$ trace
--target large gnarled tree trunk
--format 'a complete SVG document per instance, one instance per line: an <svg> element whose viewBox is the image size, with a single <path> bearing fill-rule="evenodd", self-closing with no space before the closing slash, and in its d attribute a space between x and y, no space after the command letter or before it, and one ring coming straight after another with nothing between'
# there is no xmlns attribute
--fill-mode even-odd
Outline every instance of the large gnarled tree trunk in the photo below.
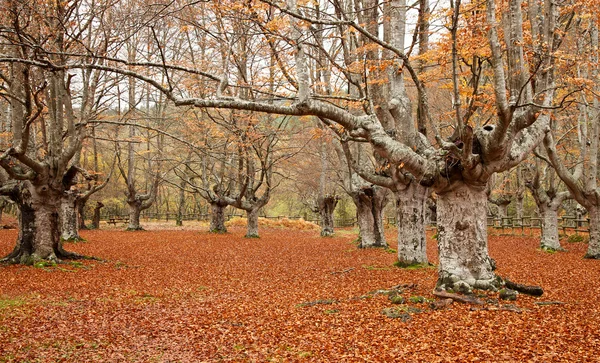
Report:
<svg viewBox="0 0 600 363"><path fill-rule="evenodd" d="M489 289L499 286L499 282L494 274L495 264L488 254L487 233L487 198L485 187L462 184L455 185L452 190L439 193L437 202L438 220L439 278L438 287L445 289L452 289L458 291L468 291L472 288Z"/></svg>
<svg viewBox="0 0 600 363"><path fill-rule="evenodd" d="M2 260L10 263L33 264L40 260L57 261L62 259L79 258L83 256L63 250L60 234L60 226L59 217L61 194L61 187L56 188L47 184L35 185L30 181L9 185L10 191L6 194L19 206L19 233L16 245L12 252Z"/></svg>

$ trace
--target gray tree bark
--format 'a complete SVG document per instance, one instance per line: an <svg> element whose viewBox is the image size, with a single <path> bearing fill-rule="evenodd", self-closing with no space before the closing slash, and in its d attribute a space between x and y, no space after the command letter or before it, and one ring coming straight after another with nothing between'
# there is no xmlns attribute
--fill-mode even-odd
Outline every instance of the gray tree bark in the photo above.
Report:
<svg viewBox="0 0 600 363"><path fill-rule="evenodd" d="M554 251L557 250L564 250L561 246L559 238L558 221L558 209L553 206L545 205L538 206L540 211L541 219L541 235L540 246L542 249L546 249Z"/></svg>
<svg viewBox="0 0 600 363"><path fill-rule="evenodd" d="M387 190L381 187L375 186L367 186L351 193L352 198L357 208L357 222L359 226L359 248L382 247L388 247L385 237L383 219L383 209L387 203Z"/></svg>
<svg viewBox="0 0 600 363"><path fill-rule="evenodd" d="M587 252L584 258L591 259L600 259L600 210L597 206L592 206L587 208L590 222L589 225L590 231L590 235Z"/></svg>
<svg viewBox="0 0 600 363"><path fill-rule="evenodd" d="M61 239L65 241L75 242L83 240L79 234L77 210L76 208L77 192L73 190L69 190L64 193L61 199L61 208L60 206L61 213L60 217L61 221Z"/></svg>
<svg viewBox="0 0 600 363"><path fill-rule="evenodd" d="M247 232L245 236L247 238L259 238L258 225L258 221L259 209L252 209L246 211L247 217Z"/></svg>
<svg viewBox="0 0 600 363"><path fill-rule="evenodd" d="M398 263L402 266L428 264L428 260L426 252L425 215L426 202L429 194L428 189L416 183L412 182L403 190L395 191L396 203L398 237Z"/></svg>
<svg viewBox="0 0 600 363"><path fill-rule="evenodd" d="M485 187L481 187L459 184L453 190L438 194L438 228L439 270L438 288L460 291L468 291L472 288L487 289L496 289L500 284L494 273L495 264L488 254L487 235L487 198Z"/></svg>

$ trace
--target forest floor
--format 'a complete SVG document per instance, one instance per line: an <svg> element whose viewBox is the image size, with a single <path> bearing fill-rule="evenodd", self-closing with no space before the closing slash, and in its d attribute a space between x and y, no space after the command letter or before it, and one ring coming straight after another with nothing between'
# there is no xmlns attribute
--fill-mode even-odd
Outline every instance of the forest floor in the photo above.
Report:
<svg viewBox="0 0 600 363"><path fill-rule="evenodd" d="M66 249L104 259L49 266L0 266L0 362L378 362L600 362L600 261L583 260L586 243L563 243L568 252L552 253L540 251L535 237L490 236L490 254L497 260L498 274L516 282L542 286L546 293L538 298L521 295L513 303L521 312L503 310L488 304L482 307L457 303L436 311L429 306L436 280L436 268L402 269L393 266L396 257L393 250L357 250L352 230L341 230L332 238L320 238L318 232L273 228L261 230L261 239L243 239L244 229L236 227L229 234L217 235L195 230L125 232L116 230L83 231L84 243L66 244ZM0 255L6 255L14 245L17 230L0 230ZM397 286L406 303L394 306L382 290ZM437 262L435 240L429 238L429 260ZM387 232L391 248L395 248L394 229ZM398 313L395 319L382 314L384 310ZM548 301L565 303L556 305L539 305ZM497 298L497 294L488 294L487 299Z"/></svg>

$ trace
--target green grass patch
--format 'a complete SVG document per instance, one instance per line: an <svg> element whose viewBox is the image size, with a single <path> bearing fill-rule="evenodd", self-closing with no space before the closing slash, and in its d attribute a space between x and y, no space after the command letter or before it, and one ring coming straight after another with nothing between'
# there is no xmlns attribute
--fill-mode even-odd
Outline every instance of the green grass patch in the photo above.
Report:
<svg viewBox="0 0 600 363"><path fill-rule="evenodd" d="M426 269L431 268L435 268L435 265L431 264L412 264L399 261L394 262L394 266L400 268L410 270Z"/></svg>
<svg viewBox="0 0 600 363"><path fill-rule="evenodd" d="M585 236L580 234L572 234L567 237L567 242L570 243L579 243L583 242L585 243L589 242L589 236Z"/></svg>
<svg viewBox="0 0 600 363"><path fill-rule="evenodd" d="M2 297L1 299L0 297L0 310L17 307L24 305L26 302L26 300L22 298L18 297L14 298L6 298Z"/></svg>

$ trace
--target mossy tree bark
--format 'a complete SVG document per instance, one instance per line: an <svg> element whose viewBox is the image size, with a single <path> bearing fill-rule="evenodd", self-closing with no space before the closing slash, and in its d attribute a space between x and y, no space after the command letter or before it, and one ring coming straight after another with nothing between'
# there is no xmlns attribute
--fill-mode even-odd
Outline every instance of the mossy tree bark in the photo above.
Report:
<svg viewBox="0 0 600 363"><path fill-rule="evenodd" d="M60 229L59 215L62 190L62 185L56 185L41 183L36 185L28 181L3 186L3 194L8 196L19 206L19 233L15 247L11 253L1 260L10 263L32 264L40 260L57 261L64 259L71 259L82 258L83 256L70 252L65 251L62 246L62 241L60 237Z"/></svg>
<svg viewBox="0 0 600 363"><path fill-rule="evenodd" d="M227 229L225 225L225 209L228 205L227 203L223 203L218 201L210 203L211 209L210 232L215 233L226 233Z"/></svg>

